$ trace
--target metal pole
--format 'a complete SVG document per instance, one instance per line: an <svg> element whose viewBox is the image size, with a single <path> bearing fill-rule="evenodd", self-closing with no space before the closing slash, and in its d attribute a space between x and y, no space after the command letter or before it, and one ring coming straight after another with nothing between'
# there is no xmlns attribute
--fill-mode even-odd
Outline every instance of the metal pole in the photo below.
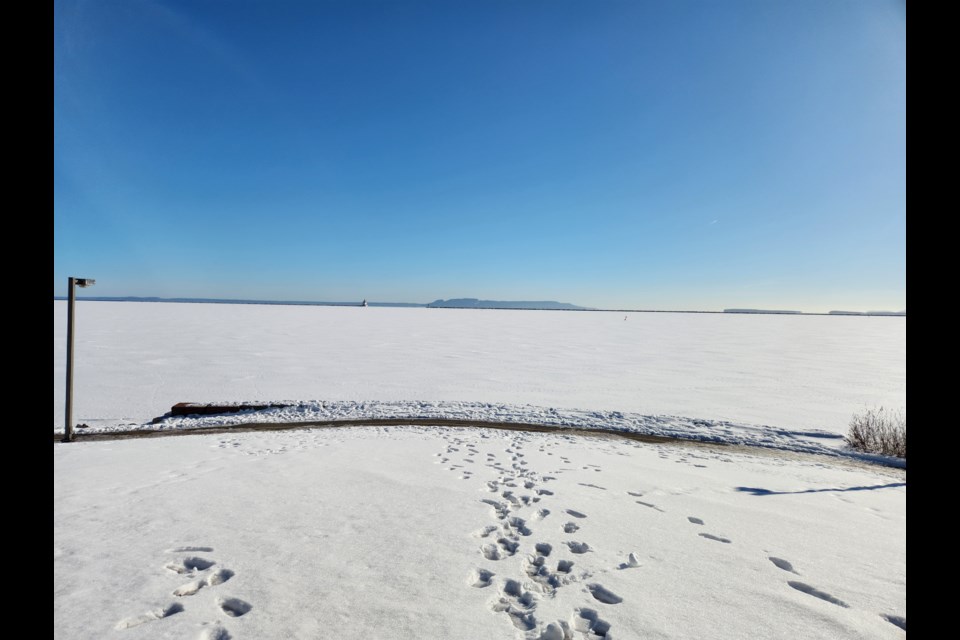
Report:
<svg viewBox="0 0 960 640"><path fill-rule="evenodd" d="M73 382L74 328L75 282L74 277L68 277L68 309L67 334L66 390L65 419L65 435L62 442L71 442L73 435L72 412L72 394Z"/></svg>

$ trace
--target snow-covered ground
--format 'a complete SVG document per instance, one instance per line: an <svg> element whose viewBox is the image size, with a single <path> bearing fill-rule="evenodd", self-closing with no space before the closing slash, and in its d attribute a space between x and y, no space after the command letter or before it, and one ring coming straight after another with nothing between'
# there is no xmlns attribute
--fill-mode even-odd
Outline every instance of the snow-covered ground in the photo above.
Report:
<svg viewBox="0 0 960 640"><path fill-rule="evenodd" d="M906 466L905 460L858 452L850 448L840 434L818 430L802 431L724 421L694 419L678 416L657 416L617 412L569 410L525 405L499 405L475 402L373 401L339 401L317 402L290 401L287 405L258 409L231 410L244 406L226 404L219 408L232 411L209 415L171 415L147 424L127 426L126 431L164 431L238 426L248 424L294 424L310 423L411 420L423 425L450 420L473 425L531 425L591 431L597 430L746 446L754 446L788 451L841 456L880 462L894 466ZM77 430L84 434L117 432L117 426L98 425Z"/></svg>
<svg viewBox="0 0 960 640"><path fill-rule="evenodd" d="M209 426L259 422L421 417L581 426L765 446L765 451L707 444L649 444L616 437L426 426L324 428L54 444L54 633L57 638L242 640L267 638L584 640L590 638L900 638L906 626L906 471L838 456L850 414L867 406L905 405L905 318L879 318L594 313L81 302L77 309L76 421L91 425L82 431ZM177 402L275 402L287 399L288 407L223 416L170 418L148 425ZM54 431L63 429L64 304L55 302Z"/></svg>
<svg viewBox="0 0 960 640"><path fill-rule="evenodd" d="M693 426L696 421L768 426L779 430L844 434L852 413L874 406L906 407L906 318L479 310L102 302L78 302L76 319L75 422L102 428L131 428L166 413L177 402L321 401L346 407L389 407L402 418L401 405L416 414L434 407L479 419L493 413L535 416L557 409L582 415L619 413L633 424L658 415ZM54 430L63 430L66 302L54 301Z"/></svg>
<svg viewBox="0 0 960 640"><path fill-rule="evenodd" d="M902 638L906 624L905 471L808 456L761 455L708 446L639 443L616 438L432 427L351 428L241 433L54 445L54 630L56 638L191 639L338 638L342 639L485 638L521 639L652 638Z"/></svg>

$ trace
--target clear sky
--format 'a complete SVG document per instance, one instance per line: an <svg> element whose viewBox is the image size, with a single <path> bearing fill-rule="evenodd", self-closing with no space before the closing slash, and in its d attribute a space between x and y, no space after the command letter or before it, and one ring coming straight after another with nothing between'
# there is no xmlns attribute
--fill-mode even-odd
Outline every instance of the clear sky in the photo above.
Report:
<svg viewBox="0 0 960 640"><path fill-rule="evenodd" d="M428 302L438 298L471 297L504 300L557 300L595 307L665 309L782 308L808 311L905 309L906 20L904 3L879 0L633 1L481 1L55 0L54 56L54 295L65 295L67 275L98 279L87 295Z"/></svg>

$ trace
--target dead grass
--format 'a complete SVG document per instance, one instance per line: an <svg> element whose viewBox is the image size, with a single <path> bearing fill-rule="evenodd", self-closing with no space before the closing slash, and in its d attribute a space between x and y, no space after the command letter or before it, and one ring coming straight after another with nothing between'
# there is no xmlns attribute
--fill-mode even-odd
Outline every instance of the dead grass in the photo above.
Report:
<svg viewBox="0 0 960 640"><path fill-rule="evenodd" d="M906 421L904 412L900 410L892 411L881 407L877 409L869 409L861 413L855 414L851 420L850 427L846 440L851 447L860 451L898 457L906 459Z"/></svg>

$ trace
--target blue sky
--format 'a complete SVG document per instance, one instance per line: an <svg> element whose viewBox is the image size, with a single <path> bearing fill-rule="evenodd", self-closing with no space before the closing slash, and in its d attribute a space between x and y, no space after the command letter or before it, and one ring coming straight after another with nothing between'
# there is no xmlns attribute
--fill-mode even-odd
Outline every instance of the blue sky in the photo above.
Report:
<svg viewBox="0 0 960 640"><path fill-rule="evenodd" d="M551 299L598 307L662 309L785 308L809 311L905 309L906 134L905 8L901 2L866 1L473 1L451 2L196 0L55 0L54 69L54 295L65 295L67 275L98 279L89 295L427 302L438 298Z"/></svg>

